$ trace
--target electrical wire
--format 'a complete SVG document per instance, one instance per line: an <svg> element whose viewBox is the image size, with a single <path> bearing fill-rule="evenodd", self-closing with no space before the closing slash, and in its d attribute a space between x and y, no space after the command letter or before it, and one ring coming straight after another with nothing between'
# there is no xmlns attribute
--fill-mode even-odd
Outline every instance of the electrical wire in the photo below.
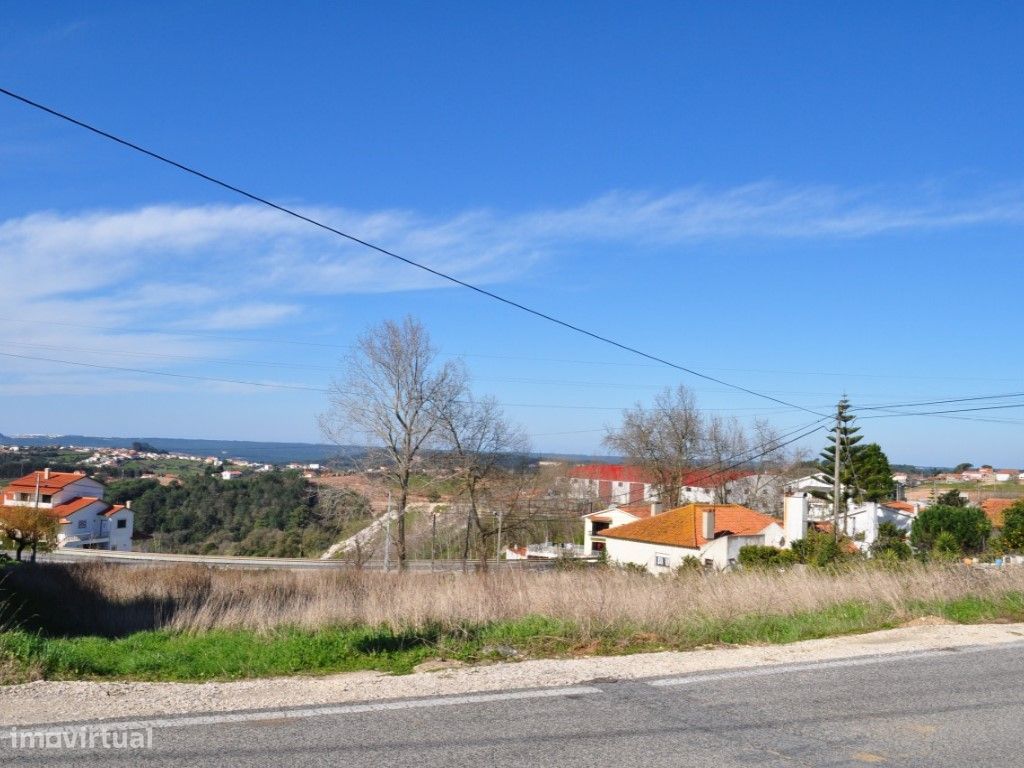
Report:
<svg viewBox="0 0 1024 768"><path fill-rule="evenodd" d="M820 416L818 412L752 389L744 387L679 364L570 322L446 273L320 221L175 160L7 89L0 87L0 92L10 98L194 176L248 199L420 270L446 281L565 329L632 354L689 374L765 400Z"/></svg>

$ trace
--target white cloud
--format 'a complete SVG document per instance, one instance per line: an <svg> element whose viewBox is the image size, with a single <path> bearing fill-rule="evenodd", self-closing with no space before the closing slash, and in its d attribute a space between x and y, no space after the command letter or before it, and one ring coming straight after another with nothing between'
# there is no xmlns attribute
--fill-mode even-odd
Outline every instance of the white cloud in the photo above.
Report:
<svg viewBox="0 0 1024 768"><path fill-rule="evenodd" d="M228 355L222 342L131 330L136 328L249 329L278 325L301 315L305 297L428 289L451 285L442 279L270 209L248 204L200 206L157 205L128 210L71 213L41 212L0 222L0 266L6 290L0 315L25 320L0 337L56 347L73 336L75 345L115 351L133 349L153 354L135 363L167 367L167 356ZM1024 221L1024 187L1011 187L971 197L950 197L933 188L845 190L826 186L789 186L765 182L719 190L695 186L661 195L616 191L578 205L508 214L489 210L468 210L444 217L399 210L360 212L327 207L302 209L304 213L409 258L473 283L489 286L523 276L539 261L586 247L627 243L639 250L717 239L863 238L901 231L936 231L982 225L1021 225ZM72 324L64 327L45 324L55 320Z"/></svg>

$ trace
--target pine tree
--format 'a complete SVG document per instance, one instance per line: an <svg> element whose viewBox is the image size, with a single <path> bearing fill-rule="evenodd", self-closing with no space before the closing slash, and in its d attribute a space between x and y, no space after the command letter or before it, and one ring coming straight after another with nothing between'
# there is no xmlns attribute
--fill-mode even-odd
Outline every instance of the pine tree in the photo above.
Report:
<svg viewBox="0 0 1024 768"><path fill-rule="evenodd" d="M848 399L844 397L838 404L836 417L839 423L839 448L841 497L838 505L844 509L848 500L859 498L861 494L860 485L857 475L857 460L862 448L858 444L863 437L859 434L859 428L854 425L855 416L849 412L850 405ZM821 453L818 463L819 481L828 485L829 490L820 490L813 493L817 498L832 500L834 510L837 502L833 498L836 458L836 432L834 424L828 435L828 443Z"/></svg>
<svg viewBox="0 0 1024 768"><path fill-rule="evenodd" d="M893 498L895 490L895 484L892 478L892 471L887 456L876 442L859 447L855 457L853 466L855 471L856 480L861 490L860 498L867 501L878 502Z"/></svg>

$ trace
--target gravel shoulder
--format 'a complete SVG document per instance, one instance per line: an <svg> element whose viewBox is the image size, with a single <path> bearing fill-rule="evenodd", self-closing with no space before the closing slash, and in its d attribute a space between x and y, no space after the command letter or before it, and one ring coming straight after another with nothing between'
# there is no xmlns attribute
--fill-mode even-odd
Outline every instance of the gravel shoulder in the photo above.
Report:
<svg viewBox="0 0 1024 768"><path fill-rule="evenodd" d="M296 677L207 683L141 683L137 682L43 681L0 687L0 727L132 717L286 707L572 685L600 678L636 679L776 664L808 662L976 645L993 645L1024 640L1024 624L954 625L923 619L901 628L866 634L807 641L786 645L730 647L702 650L569 659L544 659L467 666L427 662L415 673L401 677L375 672L361 672L318 677Z"/></svg>

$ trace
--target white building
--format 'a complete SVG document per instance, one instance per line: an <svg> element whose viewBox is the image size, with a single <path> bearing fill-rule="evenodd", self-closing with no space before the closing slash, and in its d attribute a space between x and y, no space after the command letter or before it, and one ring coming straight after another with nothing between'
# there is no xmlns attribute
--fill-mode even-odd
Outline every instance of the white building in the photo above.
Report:
<svg viewBox="0 0 1024 768"><path fill-rule="evenodd" d="M46 469L31 473L10 483L3 491L3 505L0 509L1 518L4 507L29 506L46 511L57 520L56 547L61 548L88 548L130 551L132 547L133 517L129 502L124 505L113 505L103 501L105 486L82 473L52 472Z"/></svg>
<svg viewBox="0 0 1024 768"><path fill-rule="evenodd" d="M917 514L925 505L919 502L888 501L884 502L865 502L849 505L845 513L840 516L840 530L862 551L867 551L877 539L879 527L883 522L892 523L899 529L908 533ZM817 521L832 522L831 513L826 516L812 514L812 500L807 493L792 493L785 496L783 525L787 547L795 540L803 539L810 522Z"/></svg>
<svg viewBox="0 0 1024 768"><path fill-rule="evenodd" d="M783 546L785 542L783 529L774 518L739 505L691 503L647 518L607 528L600 533L609 562L639 565L656 574L669 572L678 567L689 557L697 558L705 568L723 570L736 565L741 547L749 545Z"/></svg>
<svg viewBox="0 0 1024 768"><path fill-rule="evenodd" d="M578 499L595 499L606 504L629 505L657 500L657 492L654 479L643 468L627 465L601 464L587 464L571 468L567 474L571 490ZM675 503L711 503L715 501L716 489L725 488L737 480L749 476L750 472L732 470L728 471L691 470L683 473L679 498Z"/></svg>
<svg viewBox="0 0 1024 768"><path fill-rule="evenodd" d="M634 504L614 504L604 509L583 515L584 531L583 555L588 558L605 550L605 539L602 532L610 528L634 522L654 516L664 511L661 505L657 502L643 502Z"/></svg>

